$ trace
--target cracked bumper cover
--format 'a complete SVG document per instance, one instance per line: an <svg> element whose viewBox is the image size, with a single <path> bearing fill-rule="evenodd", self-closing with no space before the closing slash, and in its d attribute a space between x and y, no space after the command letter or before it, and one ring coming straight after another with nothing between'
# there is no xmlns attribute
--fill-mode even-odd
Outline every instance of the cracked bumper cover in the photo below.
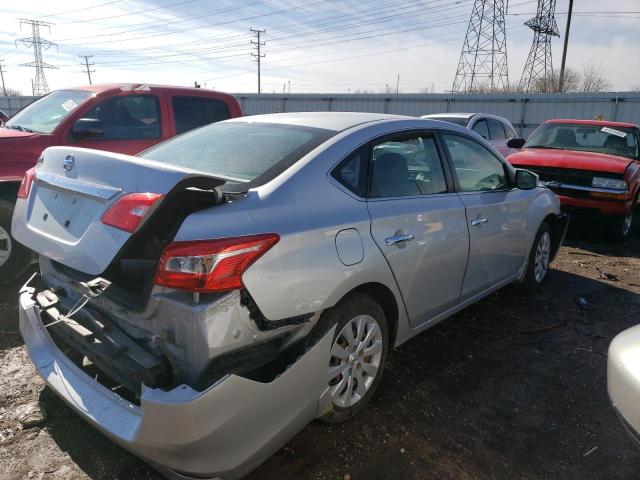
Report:
<svg viewBox="0 0 640 480"><path fill-rule="evenodd" d="M54 343L42 323L39 308L33 300L34 289L26 286L20 292L19 305L20 329L30 356L38 372L54 392L85 420L121 446L152 465L168 478L220 478L225 480L239 478L260 464L314 418L327 412L332 407L327 384L327 369L333 332L329 332L315 345L272 382L261 383L233 375L228 375L204 391L198 392L185 385L166 391L143 387L139 406L134 405L94 380L69 360Z"/></svg>

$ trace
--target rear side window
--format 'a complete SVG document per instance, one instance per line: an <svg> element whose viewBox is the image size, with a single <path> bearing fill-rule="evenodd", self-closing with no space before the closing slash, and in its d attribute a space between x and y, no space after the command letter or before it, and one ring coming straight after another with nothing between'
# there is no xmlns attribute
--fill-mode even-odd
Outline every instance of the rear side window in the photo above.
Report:
<svg viewBox="0 0 640 480"><path fill-rule="evenodd" d="M447 188L444 173L434 138L429 135L424 135L388 141L375 146L373 150L373 162L372 183L370 197L393 197L437 194L446 192Z"/></svg>
<svg viewBox="0 0 640 480"><path fill-rule="evenodd" d="M128 95L108 99L99 104L82 117L99 120L104 133L101 139L106 140L124 140L151 139L160 137L160 118L158 98L154 95Z"/></svg>
<svg viewBox="0 0 640 480"><path fill-rule="evenodd" d="M369 160L368 155L369 149L367 146L363 146L345 158L331 173L332 177L352 192L360 197L366 197L369 170Z"/></svg>
<svg viewBox="0 0 640 480"><path fill-rule="evenodd" d="M220 100L201 97L175 96L172 101L176 131L177 135L208 124L228 119L231 117L226 102Z"/></svg>
<svg viewBox="0 0 640 480"><path fill-rule="evenodd" d="M502 140L506 138L504 128L502 122L495 119L490 118L486 121L488 121L490 132L490 136L491 140Z"/></svg>
<svg viewBox="0 0 640 480"><path fill-rule="evenodd" d="M487 140L490 138L487 123L485 120L480 120L473 126L472 130Z"/></svg>

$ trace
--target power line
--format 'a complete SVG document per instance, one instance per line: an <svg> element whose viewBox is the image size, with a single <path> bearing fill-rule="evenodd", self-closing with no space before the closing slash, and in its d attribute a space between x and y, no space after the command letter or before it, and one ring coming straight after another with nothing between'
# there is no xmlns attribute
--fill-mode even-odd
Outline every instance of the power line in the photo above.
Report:
<svg viewBox="0 0 640 480"><path fill-rule="evenodd" d="M278 36L270 38L270 43L276 43L281 40L286 40L290 38L297 38L305 36L314 36L338 30L351 29L369 24L374 24L380 21L390 18L400 18L407 15L413 16L424 8L420 6L420 10L409 10L400 14L397 13L388 15L374 17L368 20L361 20L351 21L347 23L343 21L339 24L331 27L310 32ZM192 49L167 55L166 53L156 56L146 56L142 58L166 60L169 57L179 57L185 54L190 54L203 51L210 53L232 50L238 47L244 47L246 43L223 45L214 48L208 47L201 49ZM379 32L380 28L377 28L358 33L348 32L346 37L357 35ZM119 60L114 62L107 62L103 64L116 65L132 64L130 60ZM274 50L270 50L271 53L294 50L299 48L283 47ZM333 36L330 44L339 43L343 38ZM459 4L458 0L440 5L438 7L445 7L448 5ZM404 26L419 25L424 25L423 20L417 23L409 24L404 24ZM317 43L317 41L310 46L319 46L327 44L325 43ZM448 8L441 8L440 11L443 12L452 8L450 5ZM305 49L310 44L302 44ZM335 23L335 20L328 24ZM217 57L206 57L209 58L219 58ZM442 18L448 18L443 15ZM352 40L347 38L346 41Z"/></svg>
<svg viewBox="0 0 640 480"><path fill-rule="evenodd" d="M42 49L48 49L57 45L47 40L41 38L40 33L40 27L44 26L50 29L51 23L36 20L24 19L20 19L20 25L26 24L31 26L32 30L32 36L20 39L15 41L16 45L20 42L34 50L34 61L21 66L35 67L35 78L32 82L32 90L35 97L49 93L49 89L44 70L46 68L53 69L58 68L44 62L42 56Z"/></svg>
<svg viewBox="0 0 640 480"><path fill-rule="evenodd" d="M86 10L93 9L112 4L120 2L124 0L111 0L111 1L100 4L73 10L62 12L51 14L44 15L37 18L45 18L59 16Z"/></svg>
<svg viewBox="0 0 640 480"><path fill-rule="evenodd" d="M91 70L90 67L94 65L94 63L89 63L89 59L94 57L92 56L94 55L79 55L79 58L83 58L84 62L85 70L81 71L84 73L87 73L90 86L92 84L92 80L91 73L95 73L95 70Z"/></svg>
<svg viewBox="0 0 640 480"><path fill-rule="evenodd" d="M197 0L184 0L171 4L165 5L158 7L151 8L139 10L134 12L129 12L121 14L82 20L74 20L58 23L61 25L71 24L92 22L97 21L117 18L151 12L185 4L193 2Z"/></svg>
<svg viewBox="0 0 640 480"><path fill-rule="evenodd" d="M332 0L319 0L308 4L285 8L274 11L226 21L218 23L214 25L205 25L185 28L171 32L172 34L209 28L216 26L218 27L226 24L235 23L278 14L293 11L300 8L304 8L332 2ZM162 31L133 37L127 37L123 39L115 39L90 42L85 42L81 44L69 44L72 45L79 45L94 44L111 43L150 38L160 36L166 36L166 31ZM219 14L224 12L220 10L216 12L193 18L200 18ZM179 23L183 20L165 23L165 25ZM245 7L236 7L233 9L226 9L228 11ZM254 4L263 3L268 0L263 0L258 2ZM112 36L115 34L105 34L104 36Z"/></svg>
<svg viewBox="0 0 640 480"><path fill-rule="evenodd" d="M261 41L261 35L266 34L266 30L262 30L258 29L250 28L250 31L253 33L256 40L251 40L251 44L255 47L256 52L251 52L251 56L255 58L257 63L258 83L258 94L262 93L261 92L261 59L265 57L265 54L261 53L261 47L266 45L266 42Z"/></svg>

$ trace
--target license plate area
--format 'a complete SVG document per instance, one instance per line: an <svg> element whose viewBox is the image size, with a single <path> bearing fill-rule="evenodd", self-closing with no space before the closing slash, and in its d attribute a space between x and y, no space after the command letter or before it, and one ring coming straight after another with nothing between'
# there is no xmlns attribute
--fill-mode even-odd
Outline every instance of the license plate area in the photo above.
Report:
<svg viewBox="0 0 640 480"><path fill-rule="evenodd" d="M104 208L104 202L73 192L55 189L40 185L36 188L32 207L28 222L30 227L42 234L67 243L76 243L101 213Z"/></svg>

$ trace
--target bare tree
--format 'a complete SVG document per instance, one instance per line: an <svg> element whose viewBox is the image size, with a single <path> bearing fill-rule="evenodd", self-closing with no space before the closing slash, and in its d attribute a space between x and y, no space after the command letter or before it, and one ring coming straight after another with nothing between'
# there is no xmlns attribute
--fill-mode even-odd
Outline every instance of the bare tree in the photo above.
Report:
<svg viewBox="0 0 640 480"><path fill-rule="evenodd" d="M6 96L11 97L18 96L22 96L22 92L18 89L10 87L6 87Z"/></svg>
<svg viewBox="0 0 640 480"><path fill-rule="evenodd" d="M587 63L583 65L583 67L580 81L582 92L602 92L608 90L610 87L610 83L603 75L602 70L602 66L591 63Z"/></svg>
<svg viewBox="0 0 640 480"><path fill-rule="evenodd" d="M562 92L559 92L559 72L554 72L552 76L548 76L535 82L531 90L532 92L539 93L560 93L577 92L580 90L581 78L580 74L569 67L565 69L565 72Z"/></svg>

